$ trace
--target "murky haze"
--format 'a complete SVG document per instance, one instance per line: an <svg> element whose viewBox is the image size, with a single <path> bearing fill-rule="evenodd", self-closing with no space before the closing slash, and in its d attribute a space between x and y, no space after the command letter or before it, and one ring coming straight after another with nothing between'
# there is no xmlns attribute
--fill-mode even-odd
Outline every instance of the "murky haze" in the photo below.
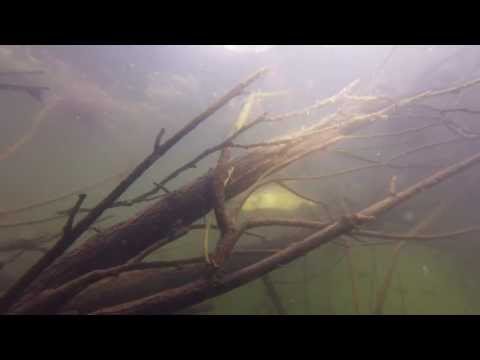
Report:
<svg viewBox="0 0 480 360"><path fill-rule="evenodd" d="M145 173L120 198L132 200L197 155L227 138L251 93L271 94L253 104L249 120L265 113L272 116L304 109L336 94L358 79L349 99L338 106L335 102L284 121L259 124L241 134L234 143L255 144L298 133L324 121L327 125L332 112L346 117L378 111L394 102L399 107L382 120L363 127L322 152L313 152L281 170L278 177L321 177L315 180L285 182L291 189L268 187L251 199L239 219L287 218L330 222L344 215L359 211L445 168L480 152L479 85L461 86L480 78L480 47L476 46L176 46L0 46L0 262L0 291L5 290L55 243L42 240L61 231L67 219L62 212L73 207L78 193L88 194L81 208L90 209L106 196L152 150L157 133L163 128L168 139L242 80L264 66L270 71L193 130ZM480 169L475 166L387 211L362 229L388 234L433 235L432 239L407 241L347 234L250 283L198 305L199 312L214 314L400 314L479 314L480 289L477 260L480 249L475 228L478 222ZM144 261L166 261L204 256L204 231L192 231L148 255ZM89 238L115 224L132 218L161 198L107 210L97 223L72 246L81 247ZM170 193L195 181L217 165L218 155L212 154L165 185ZM280 238L293 238L306 229L268 227L254 230L267 242ZM433 92L456 87L460 88L404 107L401 100L427 91ZM71 302L79 304L96 290L94 284ZM231 148L233 159L245 156L251 149ZM244 237L238 247L260 242L258 238ZM214 250L219 233L211 231L210 251ZM147 296L154 292L146 279L141 291ZM112 290L110 305L124 302ZM26 246L5 246L33 238ZM468 229L463 235L445 236L440 235ZM361 167L366 167L336 176L326 176ZM204 224L205 218L200 216L195 224ZM234 198L226 204L236 205Z"/></svg>

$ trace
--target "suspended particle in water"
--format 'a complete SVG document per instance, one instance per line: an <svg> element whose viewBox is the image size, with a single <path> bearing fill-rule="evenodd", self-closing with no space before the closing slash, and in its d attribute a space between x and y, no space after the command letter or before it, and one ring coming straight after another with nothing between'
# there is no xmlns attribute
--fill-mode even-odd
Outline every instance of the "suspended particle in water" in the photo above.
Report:
<svg viewBox="0 0 480 360"><path fill-rule="evenodd" d="M403 215L403 219L408 222L412 222L415 218L415 216L413 212L414 211L406 211Z"/></svg>
<svg viewBox="0 0 480 360"><path fill-rule="evenodd" d="M424 277L428 277L430 273L430 270L427 265L424 264L422 267L422 270Z"/></svg>

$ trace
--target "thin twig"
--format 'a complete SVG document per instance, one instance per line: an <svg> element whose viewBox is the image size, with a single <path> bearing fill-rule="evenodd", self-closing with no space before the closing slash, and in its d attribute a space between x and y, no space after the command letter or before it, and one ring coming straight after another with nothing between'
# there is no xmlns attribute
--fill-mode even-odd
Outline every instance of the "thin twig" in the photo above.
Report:
<svg viewBox="0 0 480 360"><path fill-rule="evenodd" d="M380 232L364 230L355 230L354 234L361 236L372 238L378 238L394 240L419 241L427 241L434 240L447 239L465 235L480 232L480 227L472 227L447 233L443 233L428 235L421 235L417 234L411 235L400 234L396 234Z"/></svg>
<svg viewBox="0 0 480 360"><path fill-rule="evenodd" d="M121 172L114 175L110 176L88 185L69 192L65 194L55 197L51 199L31 204L26 206L11 210L2 211L2 215L6 215L15 214L32 210L41 207L46 206L51 204L68 198L78 194L95 188L123 176L127 174L127 169ZM45 219L44 221L49 221Z"/></svg>
<svg viewBox="0 0 480 360"><path fill-rule="evenodd" d="M25 226L36 225L57 220L62 219L66 216L64 215L57 215L51 217L37 220L27 221L15 223L0 224L0 229L10 228L21 227Z"/></svg>
<svg viewBox="0 0 480 360"><path fill-rule="evenodd" d="M351 287L352 299L355 313L358 314L360 313L360 309L359 302L357 286L355 270L354 270L352 257L350 243L349 245L348 240L346 240L345 243L345 254L347 261L349 272L351 283Z"/></svg>
<svg viewBox="0 0 480 360"><path fill-rule="evenodd" d="M0 243L0 252L7 252L19 250L23 250L44 252L48 251L40 245L48 243L59 237L61 235L57 235L53 236L43 236L38 238L28 239L30 238L22 239L23 238L17 239L13 239L8 241L2 240Z"/></svg>
<svg viewBox="0 0 480 360"><path fill-rule="evenodd" d="M381 314L383 311L384 305L392 282L393 276L401 251L407 243L406 239L397 242L393 250L392 259L391 263L384 280L377 294L377 299L376 304L374 310L374 314ZM429 226L436 219L447 209L447 205L445 204L442 206L440 206L430 213L428 217L418 223L416 227L410 231L408 235L412 236L416 234L424 228Z"/></svg>
<svg viewBox="0 0 480 360"><path fill-rule="evenodd" d="M265 287L267 294L275 308L279 316L280 315L287 315L287 312L279 295L269 275L268 274L263 277L262 276L262 281Z"/></svg>
<svg viewBox="0 0 480 360"><path fill-rule="evenodd" d="M73 223L76 216L81 205L84 201L86 197L86 194L80 194L76 203L72 209L71 210L67 221L63 229L64 237L68 236L71 232L73 227Z"/></svg>

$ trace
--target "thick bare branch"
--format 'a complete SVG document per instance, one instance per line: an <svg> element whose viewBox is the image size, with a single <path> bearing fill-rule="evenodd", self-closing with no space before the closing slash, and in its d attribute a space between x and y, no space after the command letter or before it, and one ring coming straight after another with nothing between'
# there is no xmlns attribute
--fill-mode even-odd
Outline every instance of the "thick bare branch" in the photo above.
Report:
<svg viewBox="0 0 480 360"><path fill-rule="evenodd" d="M93 242L89 241L63 261L59 261L57 265L50 270L34 288L39 289L46 288L54 284L58 285L86 272L96 269L117 265L130 259L160 238L165 236L165 232L176 223L190 224L212 209L211 192L212 171L193 184L167 195L159 202L146 211L101 239ZM225 189L226 198L230 198L250 187L260 177L274 173L314 151L319 151L337 143L353 132L364 126L383 119L400 107L409 105L417 101L421 101L431 97L457 92L470 86L476 85L480 81L476 80L465 84L440 91L422 93L402 100L370 114L346 117L339 123L323 129L315 136L290 145L281 145L262 149L255 151L242 158L232 161L232 166L236 169ZM170 242L167 237L162 244ZM110 251L111 247L115 247L115 251ZM130 225L135 224L134 230ZM194 203L196 208L192 209Z"/></svg>
<svg viewBox="0 0 480 360"><path fill-rule="evenodd" d="M49 252L39 260L16 282L7 290L0 300L0 312L6 311L22 294L28 285L39 276L41 272L68 249L73 243L78 238L128 189L131 184L135 181L157 161L161 157L176 144L210 116L226 104L233 98L241 94L244 88L261 76L266 73L266 69L262 69L246 79L245 81L239 84L218 100L206 110L193 119L186 125L170 138L160 145L159 140L160 136L156 139L153 152L148 156L108 195L94 208L73 228L65 234Z"/></svg>
<svg viewBox="0 0 480 360"><path fill-rule="evenodd" d="M351 216L347 216L300 241L257 263L225 276L213 284L207 279L200 279L186 285L161 292L158 294L94 312L96 314L140 314L173 312L228 291L254 279L260 277L281 265L285 264L334 239L341 235L349 233L358 226L374 220L379 215L420 193L473 166L480 162L480 153L446 168L400 192L394 197L389 197L372 205L360 212Z"/></svg>

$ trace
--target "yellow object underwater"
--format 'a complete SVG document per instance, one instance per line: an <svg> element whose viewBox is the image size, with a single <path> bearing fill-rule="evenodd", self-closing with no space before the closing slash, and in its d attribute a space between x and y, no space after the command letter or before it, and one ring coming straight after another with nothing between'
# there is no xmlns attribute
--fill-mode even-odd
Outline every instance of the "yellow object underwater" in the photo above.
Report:
<svg viewBox="0 0 480 360"><path fill-rule="evenodd" d="M278 185L270 185L256 191L247 199L242 207L242 211L246 212L258 210L273 210L294 211L305 206L315 206L317 205L313 202L302 198L282 187Z"/></svg>
<svg viewBox="0 0 480 360"><path fill-rule="evenodd" d="M250 94L247 98L236 121L235 122L233 127L235 132L239 130L246 125L252 111L254 104L265 98L279 96L288 94L288 91L280 91L276 92L255 92Z"/></svg>

